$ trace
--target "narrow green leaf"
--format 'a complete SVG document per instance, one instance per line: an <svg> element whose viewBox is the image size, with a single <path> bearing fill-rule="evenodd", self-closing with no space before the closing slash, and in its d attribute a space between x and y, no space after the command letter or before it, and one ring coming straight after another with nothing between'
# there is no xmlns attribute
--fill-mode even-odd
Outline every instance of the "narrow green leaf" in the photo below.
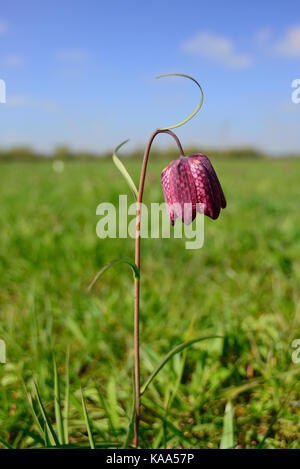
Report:
<svg viewBox="0 0 300 469"><path fill-rule="evenodd" d="M116 385L115 380L112 375L108 383L107 390L107 395L109 406L109 411L113 427L116 429L119 428L120 424L119 419L117 408L118 404L117 405L116 390Z"/></svg>
<svg viewBox="0 0 300 469"><path fill-rule="evenodd" d="M134 427L135 417L136 413L135 404L135 384L133 372L132 373L132 404L131 415L128 427L126 436L122 449L126 449L128 448L132 433L133 433Z"/></svg>
<svg viewBox="0 0 300 469"><path fill-rule="evenodd" d="M105 440L95 444L95 449L100 449L117 448L121 448L122 446L122 442L116 441L105 441ZM60 445L54 448L57 449L90 449L90 445L85 445L78 443L80 444L74 444ZM54 447L50 446L51 450L52 449ZM41 448L44 449L46 448Z"/></svg>
<svg viewBox="0 0 300 469"><path fill-rule="evenodd" d="M11 445L1 438L0 439L0 443L8 449L14 449Z"/></svg>
<svg viewBox="0 0 300 469"><path fill-rule="evenodd" d="M169 407L171 407L174 400L176 396L183 376L186 359L188 351L187 347L183 352L180 364L180 366L178 374L177 379L170 395L170 397L167 404L167 412ZM189 340L192 335L192 333L196 317L196 312L195 312L191 319L187 332L185 337L186 341Z"/></svg>
<svg viewBox="0 0 300 469"><path fill-rule="evenodd" d="M107 406L104 398L102 394L102 392L99 388L98 392L99 398L101 402L102 407L108 420L108 423L110 428L111 434L115 434L115 430L113 426L112 419L111 421L111 416Z"/></svg>
<svg viewBox="0 0 300 469"><path fill-rule="evenodd" d="M22 431L24 435L30 437L33 441L39 445L45 446L45 438L43 438L35 433L29 430L27 429L29 428L23 428ZM30 425L30 421L28 424Z"/></svg>
<svg viewBox="0 0 300 469"><path fill-rule="evenodd" d="M74 336L80 343L81 347L84 347L87 340L87 339L81 327L80 328L81 325L72 318L67 316L64 321L66 325L70 330Z"/></svg>
<svg viewBox="0 0 300 469"><path fill-rule="evenodd" d="M65 398L64 405L63 420L64 438L66 445L69 441L68 427L69 413L69 362L70 350L68 346L66 354L66 358L65 385Z"/></svg>
<svg viewBox="0 0 300 469"><path fill-rule="evenodd" d="M231 386L222 390L222 392L216 397L219 399L224 398L228 399L232 399L236 398L239 394L246 392L256 387L264 382L264 378L255 378L244 384L237 386Z"/></svg>
<svg viewBox="0 0 300 469"><path fill-rule="evenodd" d="M44 421L44 443L46 447L54 447L51 444L49 436L49 433L47 427L47 425Z"/></svg>
<svg viewBox="0 0 300 469"><path fill-rule="evenodd" d="M223 338L222 336L206 336L208 337L203 337L191 340L185 342L180 344L172 349L163 359L160 363L155 369L144 384L141 389L141 395L144 394L149 385L159 372L170 359L176 354L180 352L184 349L198 342L203 341L208 339Z"/></svg>
<svg viewBox="0 0 300 469"><path fill-rule="evenodd" d="M138 191L134 182L127 170L119 158L117 157L116 152L125 144L130 140L126 140L117 146L113 153L112 158L114 163L123 176L131 190L133 195L136 200L138 199Z"/></svg>
<svg viewBox="0 0 300 469"><path fill-rule="evenodd" d="M132 269L135 278L138 279L140 278L140 272L136 264L129 258L118 258L114 260L105 265L95 276L91 282L86 290L86 293L89 293L92 288L100 276L113 265L116 264L123 263L127 263Z"/></svg>
<svg viewBox="0 0 300 469"><path fill-rule="evenodd" d="M124 443L122 446L122 449L126 449L129 447L129 443L134 430L135 413L135 408L133 408L130 420L127 431Z"/></svg>
<svg viewBox="0 0 300 469"><path fill-rule="evenodd" d="M60 444L64 444L65 443L62 419L61 402L60 383L55 357L53 354L53 358L54 380L54 388L55 410L55 414L58 437L58 439Z"/></svg>
<svg viewBox="0 0 300 469"><path fill-rule="evenodd" d="M279 408L276 413L272 419L270 424L263 438L259 444L258 443L257 449L263 449L263 447L272 430L274 425L279 418L280 414L282 411L286 403L290 401L290 396L297 384L297 382L296 382L291 385L291 386L288 393L285 396Z"/></svg>
<svg viewBox="0 0 300 469"><path fill-rule="evenodd" d="M278 418L278 413L276 413L271 422L261 442L258 444L257 449L263 449L264 444L267 439L269 436L272 430L272 429Z"/></svg>
<svg viewBox="0 0 300 469"><path fill-rule="evenodd" d="M86 407L84 396L82 389L81 387L81 396L82 406L84 417L88 435L90 446L91 449L95 449L95 444L92 433L89 419Z"/></svg>
<svg viewBox="0 0 300 469"><path fill-rule="evenodd" d="M220 445L220 449L233 449L234 447L234 424L233 426L234 410L231 401L228 401L225 408L225 412L223 422L223 429L221 441Z"/></svg>
<svg viewBox="0 0 300 469"><path fill-rule="evenodd" d="M35 382L34 384L37 398L40 409L43 419L46 424L47 428L49 432L49 438L52 445L59 445L59 441L48 416L46 412L40 396L38 388Z"/></svg>
<svg viewBox="0 0 300 469"><path fill-rule="evenodd" d="M161 415L158 411L154 410L153 407L150 407L150 403L146 405L142 404L148 409L149 413L151 413L160 420L162 421L165 426L166 427L170 430L171 430L173 434L178 436L180 439L185 441L191 444L191 438L186 437L183 432L182 432L174 425L168 420L167 420L165 416ZM148 399L147 402L149 402Z"/></svg>
<svg viewBox="0 0 300 469"><path fill-rule="evenodd" d="M164 436L164 430L165 426L162 421L162 426L159 431L158 431L155 439L153 443L153 448L160 448L160 445L162 440Z"/></svg>
<svg viewBox="0 0 300 469"><path fill-rule="evenodd" d="M23 385L25 393L25 394L28 400L30 409L34 420L37 426L41 437L44 439L44 431L41 425L36 411L34 406L33 401L31 396L27 390L25 383L23 381Z"/></svg>

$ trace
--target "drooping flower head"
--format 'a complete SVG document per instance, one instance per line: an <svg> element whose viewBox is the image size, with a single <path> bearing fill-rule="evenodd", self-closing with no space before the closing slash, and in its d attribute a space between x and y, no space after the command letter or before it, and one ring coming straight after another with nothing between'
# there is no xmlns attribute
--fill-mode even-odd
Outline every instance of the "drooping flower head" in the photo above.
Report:
<svg viewBox="0 0 300 469"><path fill-rule="evenodd" d="M193 221L197 213L203 211L203 213L213 219L217 219L221 209L226 207L226 202L224 194L217 176L209 159L203 154L194 154L189 156L179 158L171 162L161 173L161 182L171 224L174 225L176 217L179 217L184 223L189 224Z"/></svg>

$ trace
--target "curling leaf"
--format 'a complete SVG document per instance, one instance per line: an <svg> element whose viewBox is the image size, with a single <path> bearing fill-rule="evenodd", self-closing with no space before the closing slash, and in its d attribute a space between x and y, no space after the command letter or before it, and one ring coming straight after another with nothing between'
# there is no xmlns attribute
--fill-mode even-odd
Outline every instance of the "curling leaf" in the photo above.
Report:
<svg viewBox="0 0 300 469"><path fill-rule="evenodd" d="M88 287L86 291L88 294L100 276L113 265L115 264L122 263L127 263L132 269L135 278L138 279L140 278L140 272L136 264L128 258L117 258L104 266L95 276Z"/></svg>
<svg viewBox="0 0 300 469"><path fill-rule="evenodd" d="M130 140L125 140L127 141L124 141L116 147L113 153L112 158L114 163L125 179L132 192L135 199L137 200L138 198L138 191L134 182L124 165L121 161L117 156L116 153L123 145L129 141Z"/></svg>
<svg viewBox="0 0 300 469"><path fill-rule="evenodd" d="M220 338L224 338L220 336L206 336L208 337L203 337L184 342L178 345L169 351L169 353L165 356L161 362L155 369L147 380L144 384L141 389L141 395L143 395L150 384L159 372L170 359L176 354L180 352L184 349L198 342L203 341L209 339Z"/></svg>
<svg viewBox="0 0 300 469"><path fill-rule="evenodd" d="M175 76L187 78L193 81L199 88L201 93L201 97L199 103L196 108L187 118L180 122L174 125L162 128L160 129L163 130L168 130L176 128L182 126L194 117L200 109L203 103L203 91L199 83L192 77L184 74L174 73L169 73L167 74L163 74L156 77L157 78L159 78L171 76Z"/></svg>

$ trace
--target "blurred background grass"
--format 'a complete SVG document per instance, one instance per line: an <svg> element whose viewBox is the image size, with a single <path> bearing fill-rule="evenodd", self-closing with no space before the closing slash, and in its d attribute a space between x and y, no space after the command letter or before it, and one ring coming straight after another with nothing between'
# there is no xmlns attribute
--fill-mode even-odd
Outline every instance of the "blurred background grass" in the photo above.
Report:
<svg viewBox="0 0 300 469"><path fill-rule="evenodd" d="M231 399L234 409L234 439L236 448L299 448L300 420L299 365L292 363L292 341L300 336L299 284L300 280L300 161L296 159L250 159L214 158L213 162L224 189L228 205L216 222L205 217L205 241L202 250L185 250L185 239L142 239L141 372L144 380L170 348L188 339L215 334L224 335L224 340L211 340L195 345L186 352L175 356L151 385L142 401L141 446L147 448L216 448L220 445L225 405ZM125 264L109 270L89 295L84 294L88 283L99 268L118 256L134 256L134 241L130 239L98 239L95 230L97 221L96 206L103 201L117 203L119 194L129 193L127 187L110 159L69 160L61 173L53 171L53 161L0 162L1 224L0 260L1 276L0 296L1 306L0 336L7 344L7 363L0 366L0 437L14 447L38 447L42 445L22 385L22 378L30 390L35 377L50 416L54 413L52 354L54 350L60 375L64 373L66 348L70 345L70 443L87 444L87 435L79 408L81 383L84 388L96 442L125 440L132 398L131 371L133 360L132 342L133 314L132 274ZM171 161L163 156L161 160L154 158L150 164L146 183L145 202L163 202L159 172ZM125 163L137 184L141 162L131 158Z"/></svg>

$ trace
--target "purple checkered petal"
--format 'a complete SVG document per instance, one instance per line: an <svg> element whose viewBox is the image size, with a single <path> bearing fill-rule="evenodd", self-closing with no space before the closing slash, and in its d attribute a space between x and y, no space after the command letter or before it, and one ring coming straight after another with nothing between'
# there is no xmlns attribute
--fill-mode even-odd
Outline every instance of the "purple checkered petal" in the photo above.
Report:
<svg viewBox="0 0 300 469"><path fill-rule="evenodd" d="M171 162L168 167L163 170L161 175L161 179L163 191L171 224L173 225L177 216L186 224L190 224L196 216L197 208L197 204L203 204L203 213L213 219L218 218L221 208L225 208L226 202L222 189L216 174L209 160L205 155L199 154L189 156L177 159Z"/></svg>
<svg viewBox="0 0 300 469"><path fill-rule="evenodd" d="M191 155L188 157L194 160L198 161L207 169L213 187L213 191L217 200L218 200L221 208L225 208L226 206L226 200L221 186L219 180L211 163L207 156L203 154L193 154L195 155Z"/></svg>

